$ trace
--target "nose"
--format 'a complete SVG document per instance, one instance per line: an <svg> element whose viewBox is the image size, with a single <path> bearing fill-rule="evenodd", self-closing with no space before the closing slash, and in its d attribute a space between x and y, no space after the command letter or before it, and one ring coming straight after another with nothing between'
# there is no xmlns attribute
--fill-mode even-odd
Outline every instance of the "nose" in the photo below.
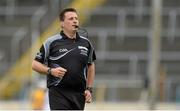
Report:
<svg viewBox="0 0 180 111"><path fill-rule="evenodd" d="M72 22L76 24L77 22L78 21L74 21Z"/></svg>
<svg viewBox="0 0 180 111"><path fill-rule="evenodd" d="M74 18L73 22L76 23L79 21L75 19Z"/></svg>

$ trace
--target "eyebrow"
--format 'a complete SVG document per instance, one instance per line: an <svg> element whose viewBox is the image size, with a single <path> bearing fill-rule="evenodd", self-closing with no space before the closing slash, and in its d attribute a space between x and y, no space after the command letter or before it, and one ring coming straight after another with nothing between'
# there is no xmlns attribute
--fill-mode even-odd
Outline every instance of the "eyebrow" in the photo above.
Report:
<svg viewBox="0 0 180 111"><path fill-rule="evenodd" d="M72 18L78 19L78 17L70 17L67 19L74 19Z"/></svg>

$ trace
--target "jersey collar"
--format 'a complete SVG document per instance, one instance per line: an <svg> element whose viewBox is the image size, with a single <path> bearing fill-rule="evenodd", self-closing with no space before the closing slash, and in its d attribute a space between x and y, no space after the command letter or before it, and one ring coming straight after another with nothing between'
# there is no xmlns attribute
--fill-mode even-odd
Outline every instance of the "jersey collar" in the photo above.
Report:
<svg viewBox="0 0 180 111"><path fill-rule="evenodd" d="M78 33L76 33L76 38L72 39L70 39L67 35L66 36L62 30L60 33L60 35L61 35L63 39L74 40L76 40L77 41L80 37Z"/></svg>

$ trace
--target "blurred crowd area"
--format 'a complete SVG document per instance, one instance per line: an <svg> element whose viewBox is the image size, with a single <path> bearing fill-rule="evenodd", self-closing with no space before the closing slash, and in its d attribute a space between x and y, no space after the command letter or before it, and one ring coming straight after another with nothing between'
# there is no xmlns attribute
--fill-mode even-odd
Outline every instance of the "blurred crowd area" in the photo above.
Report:
<svg viewBox="0 0 180 111"><path fill-rule="evenodd" d="M80 12L79 17L85 19L80 19L81 26L88 31L88 36L95 48L97 56L96 67L96 74L93 95L93 100L96 102L140 102L144 103L148 102L149 96L149 89L148 66L151 60L149 59L150 45L150 40L152 33L152 0L70 0L0 0L0 101L25 101L29 104L34 101L43 100L36 104L42 104L38 106L42 106L47 89L46 88L45 77L38 74L31 70L31 62L34 57L35 53L39 48L38 44L42 44L44 36L49 36L56 31L58 32L58 27L54 27L53 23L55 23L59 26L56 21L60 9L67 7L74 6ZM180 101L180 48L180 0L162 0L162 9L161 13L162 21L160 64L158 69L157 80L157 102L178 104Z"/></svg>

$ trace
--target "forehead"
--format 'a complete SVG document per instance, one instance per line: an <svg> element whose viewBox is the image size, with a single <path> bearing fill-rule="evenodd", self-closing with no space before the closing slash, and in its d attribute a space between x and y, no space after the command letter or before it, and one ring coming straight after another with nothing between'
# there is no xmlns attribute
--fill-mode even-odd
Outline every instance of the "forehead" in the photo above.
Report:
<svg viewBox="0 0 180 111"><path fill-rule="evenodd" d="M72 17L77 17L77 13L75 12L66 12L65 15L65 17L69 18Z"/></svg>

